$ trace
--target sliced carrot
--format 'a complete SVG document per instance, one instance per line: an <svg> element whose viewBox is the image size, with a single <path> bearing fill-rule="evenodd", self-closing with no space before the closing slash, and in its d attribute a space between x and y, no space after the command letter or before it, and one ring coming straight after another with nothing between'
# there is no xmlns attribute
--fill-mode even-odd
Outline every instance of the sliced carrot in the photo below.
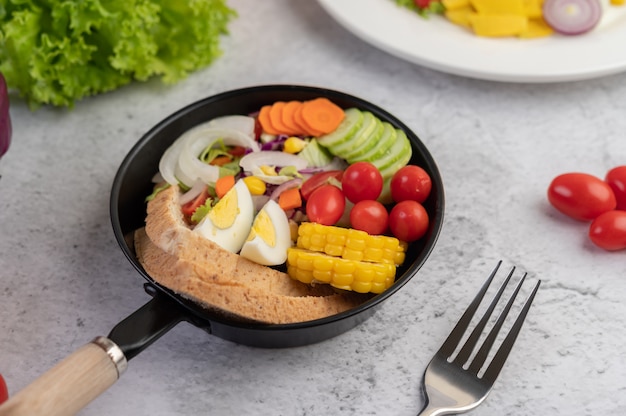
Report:
<svg viewBox="0 0 626 416"><path fill-rule="evenodd" d="M320 136L324 133L315 129L311 128L308 124L304 119L302 115L303 107L304 109L304 103L303 105L296 109L295 113L294 114L294 120L295 120L297 124L304 128L306 134L310 136Z"/></svg>
<svg viewBox="0 0 626 416"><path fill-rule="evenodd" d="M304 104L300 101L289 101L284 105L282 112L282 118L283 124L289 128L293 133L291 134L298 135L302 135L306 134L305 129L298 124L295 119L294 115L298 108L299 108Z"/></svg>
<svg viewBox="0 0 626 416"><path fill-rule="evenodd" d="M228 175L219 178L216 182L215 187L215 191L218 198L222 198L235 184L235 177L232 175Z"/></svg>
<svg viewBox="0 0 626 416"><path fill-rule="evenodd" d="M276 101L271 107L269 113L270 121L272 125L278 131L283 134L290 135L296 134L296 132L293 132L288 126L283 123L283 110L287 102L280 101Z"/></svg>
<svg viewBox="0 0 626 416"><path fill-rule="evenodd" d="M297 188L291 188L280 193L278 201L280 207L285 211L292 209L298 208L298 207L302 206L302 201L299 189Z"/></svg>
<svg viewBox="0 0 626 416"><path fill-rule="evenodd" d="M258 116L258 120L261 125L263 132L274 135L280 134L272 124L270 118L270 110L273 105L266 105L261 108Z"/></svg>
<svg viewBox="0 0 626 416"><path fill-rule="evenodd" d="M224 166L224 165L229 163L233 160L231 157L224 155L220 155L211 160L210 164L216 166Z"/></svg>
<svg viewBox="0 0 626 416"><path fill-rule="evenodd" d="M302 107L302 117L306 124L312 128L325 134L332 132L337 128L345 116L343 109L324 97L320 97L312 100L306 101Z"/></svg>

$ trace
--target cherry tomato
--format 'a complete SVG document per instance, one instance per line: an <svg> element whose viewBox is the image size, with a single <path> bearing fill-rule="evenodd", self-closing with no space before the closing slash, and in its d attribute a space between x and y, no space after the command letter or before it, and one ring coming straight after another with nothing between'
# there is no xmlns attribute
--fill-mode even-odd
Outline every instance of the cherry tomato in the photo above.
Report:
<svg viewBox="0 0 626 416"><path fill-rule="evenodd" d="M385 207L380 202L373 200L364 200L356 203L350 212L350 221L352 228L364 231L372 235L384 234L388 227L388 213Z"/></svg>
<svg viewBox="0 0 626 416"><path fill-rule="evenodd" d="M335 182L340 185L344 171L342 170L331 170L317 173L312 176L303 183L300 190L302 196L304 200L308 200L309 196L318 188L323 185L331 184L331 185Z"/></svg>
<svg viewBox="0 0 626 416"><path fill-rule="evenodd" d="M436 0L414 0L414 3L418 8L423 9L429 7L430 3Z"/></svg>
<svg viewBox="0 0 626 416"><path fill-rule="evenodd" d="M207 186L203 191L194 199L187 203L181 207L183 213L187 218L191 217L197 208L205 203L209 195Z"/></svg>
<svg viewBox="0 0 626 416"><path fill-rule="evenodd" d="M382 190L383 184L383 179L381 174L377 168L369 162L361 161L350 165L345 171L342 180L342 187L344 194L348 200L354 203L365 200L376 200L379 196Z"/></svg>
<svg viewBox="0 0 626 416"><path fill-rule="evenodd" d="M424 207L418 202L410 200L406 200L398 203L393 207L389 215L389 227L393 235L400 240L407 242L415 241L424 236L428 229L429 223L428 215Z"/></svg>
<svg viewBox="0 0 626 416"><path fill-rule="evenodd" d="M610 170L606 175L605 180L609 185L613 191L615 195L617 204L616 208L620 210L626 210L626 166L619 166Z"/></svg>
<svg viewBox="0 0 626 416"><path fill-rule="evenodd" d="M589 236L592 242L603 249L612 251L617 250L626 249L626 211L618 210L612 210L604 213L597 217L591 224L589 231Z"/></svg>
<svg viewBox="0 0 626 416"><path fill-rule="evenodd" d="M8 393L8 389L5 381L1 374L0 375L0 404L7 400L9 396Z"/></svg>
<svg viewBox="0 0 626 416"><path fill-rule="evenodd" d="M342 217L345 206L345 198L342 191L338 187L326 184L319 187L310 195L306 205L306 213L310 221L326 225L334 225Z"/></svg>
<svg viewBox="0 0 626 416"><path fill-rule="evenodd" d="M430 193L432 188L432 182L430 177L426 171L419 166L411 165L407 165L397 171L392 178L390 184L392 199L396 202L400 202L406 200L411 200L422 203L426 200Z"/></svg>
<svg viewBox="0 0 626 416"><path fill-rule="evenodd" d="M551 183L548 190L548 198L551 204L558 210L564 214L574 219L581 221L590 221L597 217L603 213L615 209L616 205L616 201L615 196L611 188L607 183L596 177L585 173L568 173L557 176Z"/></svg>

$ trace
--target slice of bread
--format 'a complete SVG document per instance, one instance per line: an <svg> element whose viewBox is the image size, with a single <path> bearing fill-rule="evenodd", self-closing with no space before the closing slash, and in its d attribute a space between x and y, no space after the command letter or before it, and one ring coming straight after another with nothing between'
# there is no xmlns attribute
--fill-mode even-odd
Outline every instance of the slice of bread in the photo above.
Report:
<svg viewBox="0 0 626 416"><path fill-rule="evenodd" d="M185 223L179 203L180 191L176 186L160 192L149 204L145 229L138 230L135 235L135 246L138 258L148 274L159 283L184 297L191 299L212 310L217 310L241 319L269 323L291 323L308 321L326 317L351 309L366 300L368 296L352 293L337 293L327 285L306 285L294 280L280 271L255 263L223 249L216 244L196 233Z"/></svg>

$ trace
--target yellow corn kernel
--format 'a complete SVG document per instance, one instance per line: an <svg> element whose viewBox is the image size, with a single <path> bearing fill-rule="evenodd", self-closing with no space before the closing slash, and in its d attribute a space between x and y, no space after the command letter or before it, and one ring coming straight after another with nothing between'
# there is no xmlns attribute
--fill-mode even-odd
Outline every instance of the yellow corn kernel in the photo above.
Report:
<svg viewBox="0 0 626 416"><path fill-rule="evenodd" d="M266 191L266 184L259 178L255 176L246 176L243 180L251 194L254 195L263 195Z"/></svg>
<svg viewBox="0 0 626 416"><path fill-rule="evenodd" d="M290 277L304 283L327 283L339 289L350 290L361 293L381 293L392 285L395 279L396 269L395 265L388 263L377 263L349 260L303 249L293 247L288 249L287 264L287 272Z"/></svg>
<svg viewBox="0 0 626 416"><path fill-rule="evenodd" d="M296 137L288 137L284 143L283 151L287 153L294 154L298 153L303 150L307 143L306 141L300 138Z"/></svg>
<svg viewBox="0 0 626 416"><path fill-rule="evenodd" d="M403 263L405 258L406 244L393 237L378 235L370 235L363 231L323 225L315 223L303 223L299 226L298 233L297 247L343 258L348 260L395 264L399 265Z"/></svg>
<svg viewBox="0 0 626 416"><path fill-rule="evenodd" d="M264 174L270 176L277 176L276 169L274 166L264 165L258 166L263 173Z"/></svg>
<svg viewBox="0 0 626 416"><path fill-rule="evenodd" d="M610 0L610 4L613 5L623 5L625 4L625 0Z"/></svg>

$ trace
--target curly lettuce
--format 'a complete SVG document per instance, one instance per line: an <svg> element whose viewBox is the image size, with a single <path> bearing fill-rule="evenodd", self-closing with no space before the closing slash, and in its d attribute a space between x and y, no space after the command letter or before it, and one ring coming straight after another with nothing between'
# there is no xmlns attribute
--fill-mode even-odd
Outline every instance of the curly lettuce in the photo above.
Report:
<svg viewBox="0 0 626 416"><path fill-rule="evenodd" d="M228 33L227 25L237 14L221 0L0 0L0 68L10 88L16 89L33 109L43 104L72 107L77 100L118 88L133 81L145 81L153 77L160 77L165 84L172 84L185 78L190 73L211 63L221 54L220 36Z"/></svg>

